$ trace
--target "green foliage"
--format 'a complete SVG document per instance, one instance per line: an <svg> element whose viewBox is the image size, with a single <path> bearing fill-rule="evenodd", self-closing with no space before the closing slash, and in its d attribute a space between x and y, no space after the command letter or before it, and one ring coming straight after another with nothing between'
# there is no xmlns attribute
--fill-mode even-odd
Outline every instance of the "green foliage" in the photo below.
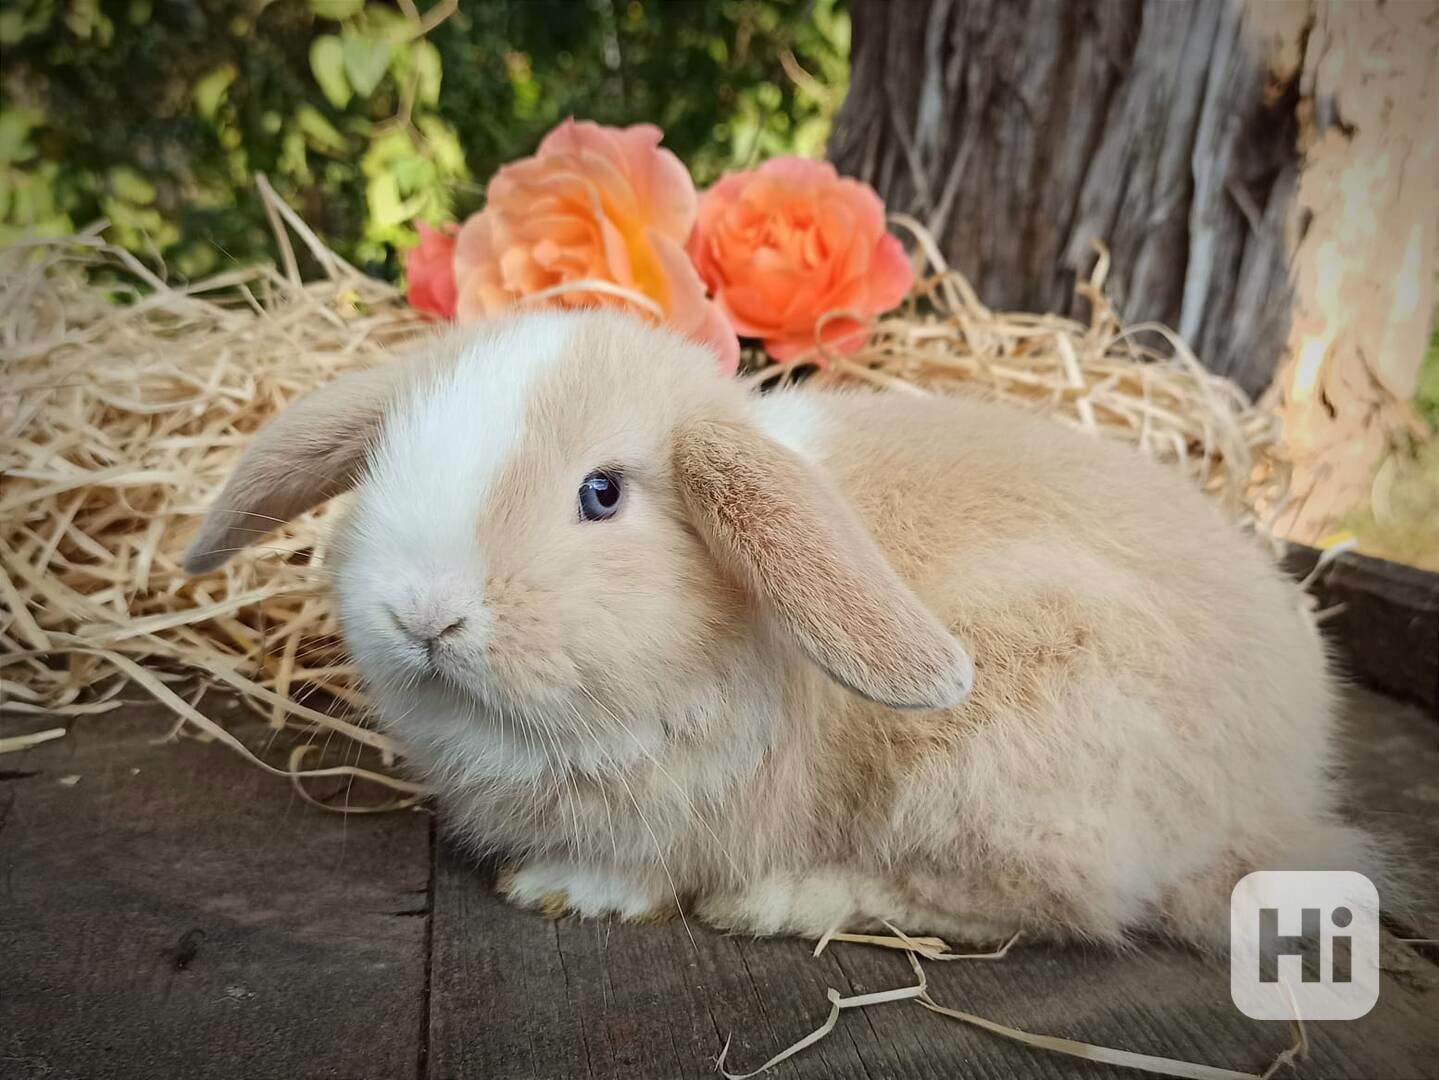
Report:
<svg viewBox="0 0 1439 1080"><path fill-rule="evenodd" d="M43 113L33 108L15 107L0 112L0 245L10 242L27 231L37 235L64 235L72 230L72 224L61 203L62 180L58 163L40 159L33 135L44 119ZM11 221L23 223L24 229L10 226Z"/></svg>
<svg viewBox="0 0 1439 1080"><path fill-rule="evenodd" d="M273 242L252 181L258 171L341 253L380 274L396 274L396 254L414 241L413 220L443 221L482 206L484 181L504 162L531 152L544 133L568 115L614 124L656 122L702 186L724 171L780 152L819 153L846 80L848 20L839 0L467 0L444 21L445 0L203 0L6 0L0 15L0 245L27 234L61 234L105 216L119 242L184 274L200 274L229 259L269 257Z"/></svg>
<svg viewBox="0 0 1439 1080"><path fill-rule="evenodd" d="M1416 401L1417 406L1428 422L1431 430L1439 433L1439 305L1436 305L1436 324L1421 368L1419 385Z"/></svg>
<svg viewBox="0 0 1439 1080"><path fill-rule="evenodd" d="M718 2L588 0L531 0L519 3L471 3L431 37L443 56L447 82L440 110L460 133L476 176L489 176L498 165L530 151L546 131L571 114L609 124L652 122L664 129L667 145L685 161L702 187L726 170L750 165L779 153L819 154L848 80L849 19L838 0L722 0Z"/></svg>

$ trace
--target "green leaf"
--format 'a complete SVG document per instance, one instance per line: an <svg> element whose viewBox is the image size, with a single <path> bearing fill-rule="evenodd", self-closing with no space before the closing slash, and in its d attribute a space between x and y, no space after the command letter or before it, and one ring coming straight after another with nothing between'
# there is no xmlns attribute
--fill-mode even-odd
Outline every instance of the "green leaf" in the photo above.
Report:
<svg viewBox="0 0 1439 1080"><path fill-rule="evenodd" d="M393 172L398 186L402 192L413 193L433 186L437 179L437 172L434 163L423 157L416 156L399 160L394 163Z"/></svg>
<svg viewBox="0 0 1439 1080"><path fill-rule="evenodd" d="M0 163L17 163L29 160L34 157L35 149L29 140L30 132L44 121L43 113L33 108L11 106L7 103L6 107L0 110Z"/></svg>
<svg viewBox="0 0 1439 1080"><path fill-rule="evenodd" d="M818 114L800 122L793 131L792 140L794 151L798 156L816 158L821 157L831 125L829 118Z"/></svg>
<svg viewBox="0 0 1439 1080"><path fill-rule="evenodd" d="M388 41L359 34L347 34L343 41L343 54L344 70L356 92L368 98L383 78L388 65L391 46Z"/></svg>
<svg viewBox="0 0 1439 1080"><path fill-rule="evenodd" d="M95 31L98 21L103 17L99 9L99 0L72 0L64 16L65 26L78 38L89 39Z"/></svg>
<svg viewBox="0 0 1439 1080"><path fill-rule="evenodd" d="M442 77L442 60L438 49L427 40L419 39L411 47L410 52L417 74L416 100L423 105L435 106L439 100Z"/></svg>
<svg viewBox="0 0 1439 1080"><path fill-rule="evenodd" d="M36 25L35 21L19 11L13 10L0 11L0 44L7 45L18 44L31 34L44 29L44 24Z"/></svg>
<svg viewBox="0 0 1439 1080"><path fill-rule="evenodd" d="M370 179L366 189L369 217L367 232L372 234L377 230L383 230L406 224L422 213L430 199L429 191L423 191L403 200L398 183L393 174L381 174Z"/></svg>
<svg viewBox="0 0 1439 1080"><path fill-rule="evenodd" d="M312 43L309 52L310 66L317 82L328 101L336 108L344 108L352 98L353 92L345 74L345 50L340 38L334 35L319 35Z"/></svg>
<svg viewBox="0 0 1439 1080"><path fill-rule="evenodd" d="M1432 427L1439 428L1439 326L1436 326L1420 370L1420 381L1415 400L1421 410L1429 419Z"/></svg>
<svg viewBox="0 0 1439 1080"><path fill-rule="evenodd" d="M213 272L219 266L220 252L210 243L199 243L188 246L180 251L171 261L176 271L185 278L195 279Z"/></svg>
<svg viewBox="0 0 1439 1080"><path fill-rule="evenodd" d="M390 127L374 139L367 150L362 161L362 169L367 176L376 176L390 171L400 161L417 157L419 152L407 131L398 127Z"/></svg>
<svg viewBox="0 0 1439 1080"><path fill-rule="evenodd" d="M237 68L232 64L227 63L219 66L198 80L193 89L193 99L196 109L205 120L213 122L228 89L237 76Z"/></svg>
<svg viewBox="0 0 1439 1080"><path fill-rule="evenodd" d="M337 153L341 153L348 149L348 143L338 130L313 106L307 104L299 107L295 114L295 119L301 131L315 148Z"/></svg>
<svg viewBox="0 0 1439 1080"><path fill-rule="evenodd" d="M384 173L371 178L367 186L367 200L370 216L374 224L384 226L397 224L405 220L397 181L392 174Z"/></svg>
<svg viewBox="0 0 1439 1080"><path fill-rule="evenodd" d="M291 130L283 134L280 145L281 148L277 163L279 171L283 174L294 178L301 183L308 184L313 181L308 165L304 137L300 132Z"/></svg>
<svg viewBox="0 0 1439 1080"><path fill-rule="evenodd" d="M414 24L396 8L389 5L372 5L366 8L361 22L365 31L375 36L384 38L396 44L402 44L410 40L414 35Z"/></svg>
<svg viewBox="0 0 1439 1080"><path fill-rule="evenodd" d="M318 17L336 21L340 21L352 17L360 12L365 7L365 0L310 0L309 6L314 14Z"/></svg>
<svg viewBox="0 0 1439 1080"><path fill-rule="evenodd" d="M443 119L432 114L419 116L416 122L428 145L427 149L441 171L451 177L463 179L469 177L464 150L456 133Z"/></svg>
<svg viewBox="0 0 1439 1080"><path fill-rule="evenodd" d="M115 196L126 203L138 206L147 206L155 201L157 194L156 188L135 170L127 166L117 166L108 172L108 183Z"/></svg>

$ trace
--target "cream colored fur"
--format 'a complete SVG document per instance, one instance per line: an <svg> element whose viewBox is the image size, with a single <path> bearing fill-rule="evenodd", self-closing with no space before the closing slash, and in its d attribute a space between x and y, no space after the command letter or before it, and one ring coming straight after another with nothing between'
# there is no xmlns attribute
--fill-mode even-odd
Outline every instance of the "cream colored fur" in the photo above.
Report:
<svg viewBox="0 0 1439 1080"><path fill-rule="evenodd" d="M1224 935L1231 885L1257 867L1373 868L1366 839L1336 817L1333 686L1318 639L1299 614L1299 592L1185 480L1129 451L1008 408L968 401L798 390L754 398L718 375L702 350L618 315L531 315L442 340L400 380L378 378L308 402L301 441L283 419L259 437L195 547L197 569L240 540L225 524L308 504L283 465L333 431L325 477L357 477L354 511L338 537L337 587L349 643L385 725L414 748L412 763L436 789L445 825L478 852L500 852L515 864L501 886L514 901L546 911L653 918L679 905L718 926L751 932L812 934L880 925L979 939L1023 931L1117 942L1142 929L1213 943ZM624 471L622 511L608 522L578 521L575 490L597 467ZM425 651L403 628L456 628Z"/></svg>

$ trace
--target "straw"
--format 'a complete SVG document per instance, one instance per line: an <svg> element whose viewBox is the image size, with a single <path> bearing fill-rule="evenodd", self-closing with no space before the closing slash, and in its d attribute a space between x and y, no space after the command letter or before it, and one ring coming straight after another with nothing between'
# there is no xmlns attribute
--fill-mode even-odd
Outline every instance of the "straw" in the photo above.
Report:
<svg viewBox="0 0 1439 1080"><path fill-rule="evenodd" d="M13 245L0 255L0 496L0 702L7 710L67 715L114 709L122 687L146 691L193 731L217 739L256 764L293 779L320 776L363 777L397 792L385 807L412 804L420 788L383 770L277 767L260 761L220 723L194 705L207 689L224 687L277 726L297 725L379 751L387 767L402 751L395 741L337 713L336 703L355 713L363 703L326 592L325 535L337 507L326 507L276 532L221 573L191 582L178 565L186 540L254 431L286 403L346 370L388 361L397 347L429 332L431 325L390 285L366 278L324 249L287 206L266 198L327 270L327 278L304 284L265 265L230 270L194 283L164 282L130 254L92 234Z"/></svg>
<svg viewBox="0 0 1439 1080"><path fill-rule="evenodd" d="M172 712L181 727L258 760L199 704L207 691L225 689L273 728L292 727L379 752L383 769L342 772L387 784L397 797L377 806L409 805L421 792L388 771L405 748L366 725L365 701L344 649L328 588L326 535L343 499L281 527L218 573L190 581L179 566L186 542L255 430L285 405L343 372L384 362L435 327L391 285L365 277L328 248L261 178L260 191L274 223L285 272L268 265L231 268L198 282L168 281L94 230L69 238L18 243L0 257L0 596L0 704L12 711L74 717L118 709L125 688L142 690ZM1106 257L1080 289L1094 307L1088 323L1060 316L990 312L917 222L895 218L914 235L924 264L912 295L896 313L860 323L869 340L847 356L815 343L813 386L858 385L915 393L980 394L1037 409L1093 434L1126 440L1185 471L1238 515L1253 522L1283 479L1274 418L1252 407L1235 386L1205 371L1178 337L1162 327L1123 327L1102 294ZM287 227L326 275L301 283L291 239ZM300 769L308 750L285 767L262 763L292 780L336 771ZM749 379L792 378L798 366L766 366ZM594 292L605 283L578 282L575 290Z"/></svg>
<svg viewBox="0 0 1439 1080"><path fill-rule="evenodd" d="M832 933L824 935L815 951L816 957L828 942L841 941L891 948L907 942L906 955L918 980L914 985L849 997L830 987L826 992L831 1010L818 1028L776 1054L750 1073L732 1073L724 1070L732 1038L727 1038L716 1060L714 1069L728 1080L745 1080L762 1074L824 1039L835 1029L843 1010L912 999L928 1010L1033 1048L1180 1080L1269 1080L1282 1068L1291 1067L1308 1053L1307 1033L1295 1007L1295 1043L1279 1052L1261 1074L1118 1049L1073 1039L1029 1032L964 1011L939 1005L928 992L928 980L920 960L978 960L1003 959L1019 936L1015 934L1001 949L986 953L957 954L933 947L936 939L913 939L886 923L894 937ZM1294 998L1286 982L1284 988L1293 1006Z"/></svg>
<svg viewBox="0 0 1439 1080"><path fill-rule="evenodd" d="M53 728L31 733L8 737L0 738L0 754L22 751L65 736L68 731L64 728Z"/></svg>

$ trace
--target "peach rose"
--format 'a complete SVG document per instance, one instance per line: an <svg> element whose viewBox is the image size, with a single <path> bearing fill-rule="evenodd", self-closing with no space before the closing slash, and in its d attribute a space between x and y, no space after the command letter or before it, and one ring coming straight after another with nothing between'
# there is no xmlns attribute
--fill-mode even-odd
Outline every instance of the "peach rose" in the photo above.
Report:
<svg viewBox="0 0 1439 1080"><path fill-rule="evenodd" d="M456 286L454 260L457 227L452 225L437 230L417 221L420 242L405 255L405 270L408 286L408 300L411 306L446 318L454 318L456 309Z"/></svg>
<svg viewBox="0 0 1439 1080"><path fill-rule="evenodd" d="M774 158L754 170L727 175L703 194L690 250L697 269L739 336L762 338L767 352L777 360L793 360L816 350L818 337L833 351L847 353L859 349L868 337L865 324L853 318L830 318L817 333L821 318L831 311L848 311L864 317L895 308L911 287L914 272L900 242L886 231L883 204L871 187L854 179L840 178L831 164L793 157Z"/></svg>
<svg viewBox="0 0 1439 1080"><path fill-rule="evenodd" d="M558 293L549 302L570 306L613 305L658 316L675 329L713 348L725 373L737 370L739 341L723 316L709 299L685 249L697 212L697 197L689 173L674 154L658 147L663 134L653 125L635 125L621 130L568 119L545 137L534 156L502 167L489 185L486 208L469 219L460 230L455 258L459 319L489 316L527 296L571 282L600 281L643 295L654 305L643 307L618 295L590 290Z"/></svg>

